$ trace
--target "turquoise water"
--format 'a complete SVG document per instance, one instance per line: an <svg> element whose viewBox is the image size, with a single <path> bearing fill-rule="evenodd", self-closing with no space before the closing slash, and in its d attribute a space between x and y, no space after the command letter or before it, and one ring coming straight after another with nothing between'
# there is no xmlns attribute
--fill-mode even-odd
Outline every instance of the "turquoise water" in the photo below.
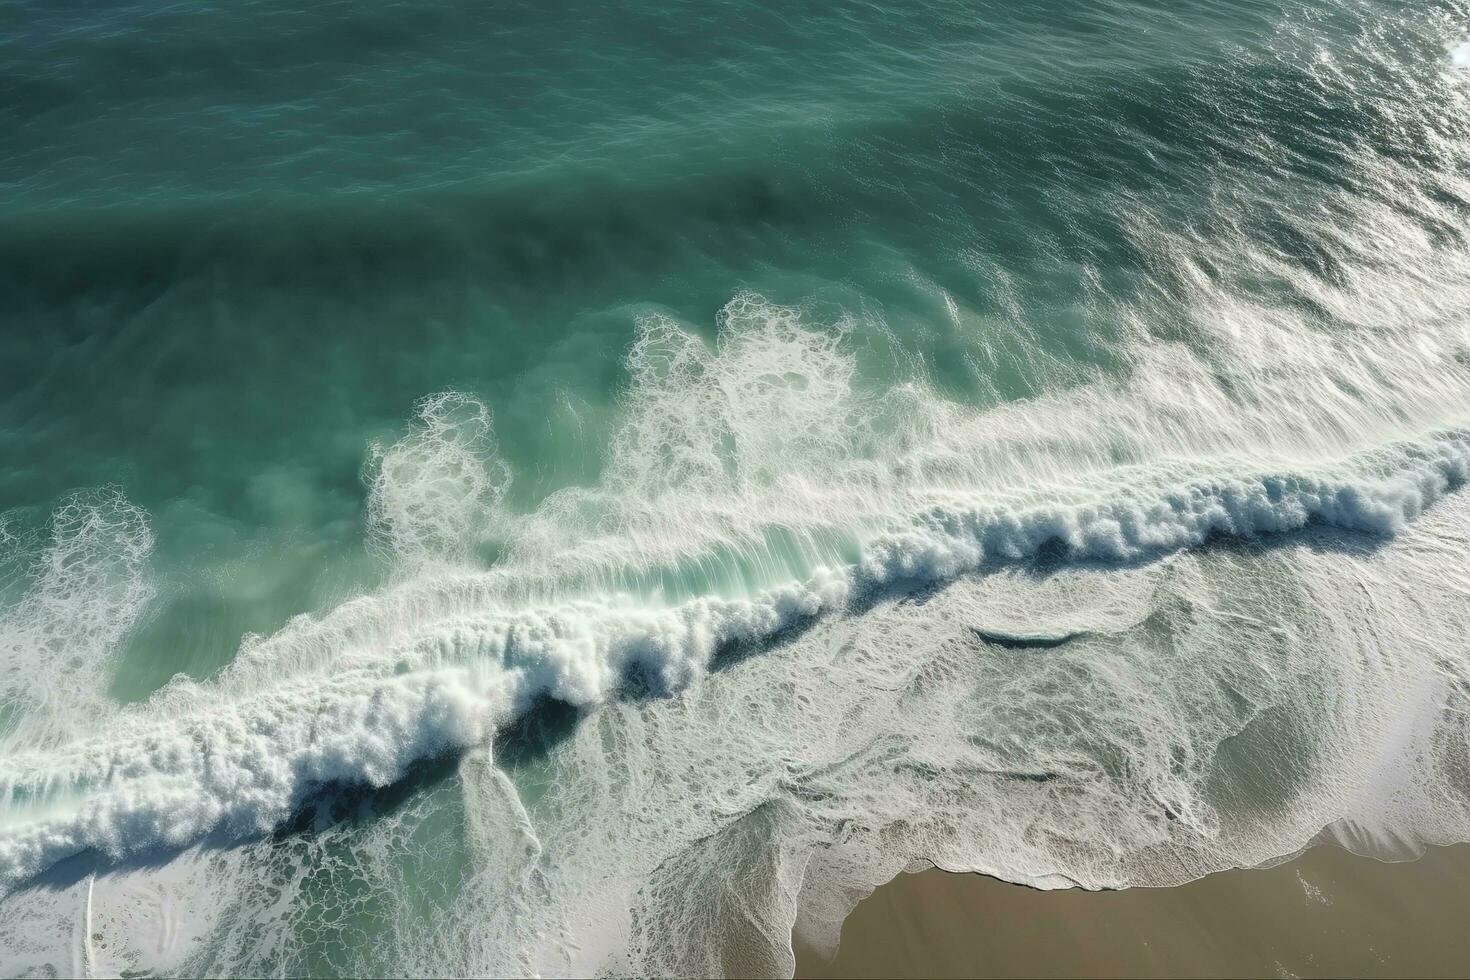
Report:
<svg viewBox="0 0 1470 980"><path fill-rule="evenodd" d="M1469 587L1470 465L1470 7L1450 2L705 4L20 3L0 11L0 881L0 966L6 974L694 974L790 972L792 930L828 949L855 897L916 861L1042 886L1167 884L1288 854L1324 837L1392 856L1470 836Z"/></svg>

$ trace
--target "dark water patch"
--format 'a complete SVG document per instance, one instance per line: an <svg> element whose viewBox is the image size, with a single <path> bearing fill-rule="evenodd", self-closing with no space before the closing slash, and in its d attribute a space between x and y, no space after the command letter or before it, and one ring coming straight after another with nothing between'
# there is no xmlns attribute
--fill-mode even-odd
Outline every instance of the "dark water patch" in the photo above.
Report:
<svg viewBox="0 0 1470 980"><path fill-rule="evenodd" d="M545 758L555 747L574 733L586 712L562 701L543 696L514 723L498 732L493 742L493 756L497 763L513 771Z"/></svg>
<svg viewBox="0 0 1470 980"><path fill-rule="evenodd" d="M1052 649L1089 636L1089 631L1077 631L1053 633L1030 633L985 629L971 626L970 631L985 644L1012 650Z"/></svg>

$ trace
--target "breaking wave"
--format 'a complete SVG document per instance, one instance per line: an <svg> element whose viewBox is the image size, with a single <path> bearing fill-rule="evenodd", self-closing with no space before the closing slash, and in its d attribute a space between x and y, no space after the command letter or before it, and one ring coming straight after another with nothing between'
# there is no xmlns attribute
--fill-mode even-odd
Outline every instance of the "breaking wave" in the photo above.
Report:
<svg viewBox="0 0 1470 980"><path fill-rule="evenodd" d="M1034 561L1122 564L1154 559L1219 538L1255 538L1321 525L1374 536L1392 535L1470 477L1470 432L1456 429L1375 447L1338 462L1291 470L1207 462L1098 467L1088 487L1032 485L1008 493L959 489L988 472L960 456L966 438L993 454L1006 433L909 386L901 391L907 420L925 419L925 439L882 425L890 406L858 395L841 323L833 333L806 329L797 312L742 295L724 312L722 342L713 351L663 317L650 318L629 357L634 386L606 478L596 491L568 489L530 515L507 517L501 504L509 472L495 456L487 409L469 396L446 393L426 400L406 437L370 455L369 527L408 572L404 583L246 643L222 676L202 683L179 677L145 703L109 712L63 744L13 734L0 775L5 824L0 834L0 878L8 887L79 851L95 850L115 859L184 846L216 833L232 838L268 833L324 785L397 782L416 761L484 744L546 698L588 709L623 696L677 693L706 675L723 652L762 647L821 616L853 614L884 598ZM86 668L126 630L147 590L138 564L150 546L143 517L114 496L63 507L37 585L8 620L13 671L44 657L49 629L84 648L61 662ZM475 541L495 528L509 539L505 562L480 572L466 565ZM822 469L845 473L845 488L813 479ZM49 628L37 610L67 610ZM724 580L697 571L704 564L723 566Z"/></svg>
<svg viewBox="0 0 1470 980"><path fill-rule="evenodd" d="M0 972L68 972L57 949L84 954L71 973L154 969L197 974L789 974L792 937L830 951L845 913L878 882L924 862L1043 887L1169 885L1223 868L1271 862L1329 836L1362 852L1398 856L1470 836L1470 494L1470 269L1463 24L1459 6L1428 25L1375 14L1340 36L1305 20L1218 58L1232 72L1123 70L1101 99L1073 76L1006 109L939 110L889 131L861 116L849 159L730 207L720 172L701 185L700 235L808 207L818 229L860 227L873 200L901 229L872 243L885 261L847 273L840 248L806 307L739 292L714 319L638 306L616 403L586 431L607 437L574 486L520 465L542 422L495 433L517 407L455 389L412 398L463 374L447 366L402 397L403 431L363 446L362 536L378 585L241 639L229 663L207 678L174 677L134 704L110 696L116 665L159 595L151 515L113 489L68 495L39 533L0 517ZM634 268L647 226L678 218L684 200L647 175L639 195L594 209L602 190L504 210L471 222L531 291L575 280L591 241ZM129 263L133 219L122 213L95 252L68 265L12 240L39 277L41 306L106 272L129 289L163 290L192 230ZM412 230L382 261L350 261L354 287L381 264L408 280L483 239ZM907 254L917 208L989 198L991 174L1014 182L992 210L958 211L934 249ZM315 238L285 233L266 215L270 270L310 264ZM933 194L905 198L912 146L933 144ZM359 227L395 224L370 215L325 234L328 253L358 256ZM720 289L756 267L737 226L738 264L718 267ZM776 267L821 238L809 229L764 261ZM884 293L884 276L908 282L912 308ZM254 233L225 247L225 260L255 250ZM802 290L809 269L771 283Z"/></svg>

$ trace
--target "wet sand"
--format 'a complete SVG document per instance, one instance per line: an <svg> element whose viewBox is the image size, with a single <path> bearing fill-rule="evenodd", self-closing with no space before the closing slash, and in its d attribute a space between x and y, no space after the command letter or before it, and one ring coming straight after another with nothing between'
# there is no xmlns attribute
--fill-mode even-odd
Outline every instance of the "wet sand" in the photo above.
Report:
<svg viewBox="0 0 1470 980"><path fill-rule="evenodd" d="M1327 844L1271 869L1222 872L1176 888L1089 892L1074 889L1043 892L981 876L932 870L899 876L861 903L845 921L837 957L827 963L797 942L797 977L1275 977L1465 977L1470 969L1470 844L1431 849L1417 861L1387 864Z"/></svg>

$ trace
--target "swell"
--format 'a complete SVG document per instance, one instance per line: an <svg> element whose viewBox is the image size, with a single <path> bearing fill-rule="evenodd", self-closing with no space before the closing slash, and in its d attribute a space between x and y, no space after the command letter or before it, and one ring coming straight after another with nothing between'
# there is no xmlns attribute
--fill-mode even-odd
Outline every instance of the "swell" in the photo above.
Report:
<svg viewBox="0 0 1470 980"><path fill-rule="evenodd" d="M1470 478L1470 431L1457 430L1385 448L1330 470L1205 476L1159 491L1121 489L1088 502L1020 507L981 502L931 508L866 541L857 560L740 599L708 595L670 607L608 594L518 608L488 603L483 580L359 599L337 612L349 621L333 635L342 648L327 661L314 652L310 622L244 649L226 674L206 685L177 680L149 701L107 719L104 730L59 747L10 752L0 768L0 884L9 889L73 853L94 850L116 860L187 845L211 835L239 838L271 831L313 792L331 784L387 785L400 779L420 760L484 744L547 697L582 709L641 692L674 693L699 680L725 649L762 646L820 616L854 613L892 596L1046 556L1077 562L1141 562L1221 536L1250 538L1280 534L1318 523L1372 535L1390 535Z"/></svg>
<svg viewBox="0 0 1470 980"><path fill-rule="evenodd" d="M138 293L141 307L176 281L210 273L246 283L261 280L325 287L387 279L402 283L474 273L536 292L558 282L584 284L615 269L652 269L681 259L691 241L712 254L739 251L745 236L759 237L767 250L788 234L851 247L852 224L883 228L894 244L928 253L938 244L991 249L1039 263L1045 257L1136 267L1148 258L1130 239L1114 204L1135 193L1202 203L1232 173L1372 194L1375 186L1356 177L1364 153L1434 175L1460 163L1441 135L1460 129L1456 119L1405 112L1397 89L1404 77L1378 78L1383 66L1354 66L1352 76L1329 77L1288 50L1223 64L1219 51L1143 73L1103 62L1065 66L1065 84L1046 76L987 82L959 95L928 92L878 105L833 103L819 123L782 125L779 151L757 131L750 144L762 152L740 154L699 134L660 144L652 161L641 146L626 160L599 157L518 169L476 168L493 176L415 178L411 163L403 180L364 193L286 182L275 188L169 189L166 196L135 192L100 205L46 201L41 209L10 205L0 233L0 282L42 308L101 293ZM954 241L936 243L932 224L911 222L914 193L956 215ZM1266 225L1255 236L1311 264L1291 230ZM1456 215L1467 206L1454 186L1437 188ZM1458 237L1459 222L1438 220L1433 232ZM1436 61L1426 42L1415 63ZM800 248L780 264L800 263Z"/></svg>
<svg viewBox="0 0 1470 980"><path fill-rule="evenodd" d="M599 262L630 248L642 261L668 261L693 228L746 227L769 222L792 227L817 219L801 194L779 192L777 179L760 172L727 172L680 179L677 186L634 186L562 173L542 179L499 179L492 185L468 182L452 191L352 195L244 194L186 203L67 208L11 215L0 235L0 273L40 307L65 303L80 293L139 292L152 299L172 283L217 270L233 281L271 281L325 287L386 277L397 281L459 277L467 269L502 273L495 279L532 276L533 285L595 271Z"/></svg>

